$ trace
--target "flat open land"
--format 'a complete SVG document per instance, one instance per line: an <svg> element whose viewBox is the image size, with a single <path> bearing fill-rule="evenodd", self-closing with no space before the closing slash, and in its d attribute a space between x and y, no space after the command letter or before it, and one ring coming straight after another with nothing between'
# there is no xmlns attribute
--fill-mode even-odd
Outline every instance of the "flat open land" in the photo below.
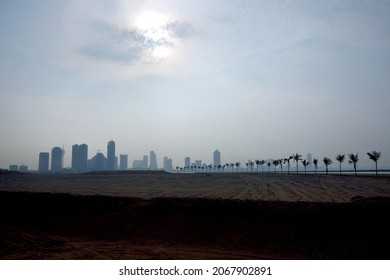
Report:
<svg viewBox="0 0 390 280"><path fill-rule="evenodd" d="M45 175L8 173L0 174L0 258L5 259L390 259L390 231L388 227L388 216L390 212L390 177L385 177L284 174L172 174L161 172L106 172L100 173L57 175Z"/></svg>

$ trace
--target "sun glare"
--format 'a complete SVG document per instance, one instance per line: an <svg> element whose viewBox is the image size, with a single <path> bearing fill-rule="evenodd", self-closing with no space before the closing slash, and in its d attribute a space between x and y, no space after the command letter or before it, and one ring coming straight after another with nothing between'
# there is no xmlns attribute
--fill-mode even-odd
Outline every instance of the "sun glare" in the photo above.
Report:
<svg viewBox="0 0 390 280"><path fill-rule="evenodd" d="M145 39L145 43L152 55L156 58L165 58L171 55L172 51L172 46L169 42L169 33L168 35L167 25L169 21L168 17L162 14L154 12L143 12L138 18L136 22L136 26L138 30L142 33Z"/></svg>

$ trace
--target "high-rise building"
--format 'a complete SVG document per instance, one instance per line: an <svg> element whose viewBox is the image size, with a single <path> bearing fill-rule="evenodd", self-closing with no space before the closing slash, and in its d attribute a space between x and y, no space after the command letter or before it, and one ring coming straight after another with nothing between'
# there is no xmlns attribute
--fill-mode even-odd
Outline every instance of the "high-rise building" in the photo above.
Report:
<svg viewBox="0 0 390 280"><path fill-rule="evenodd" d="M72 146L72 155L71 166L77 173L79 170L79 146L80 145L76 144Z"/></svg>
<svg viewBox="0 0 390 280"><path fill-rule="evenodd" d="M128 155L124 154L121 154L120 157L120 165L119 169L122 170L127 170L128 168Z"/></svg>
<svg viewBox="0 0 390 280"><path fill-rule="evenodd" d="M172 172L173 170L173 166L172 159L169 158L165 156L163 159L163 168L165 171Z"/></svg>
<svg viewBox="0 0 390 280"><path fill-rule="evenodd" d="M88 146L85 144L78 145L76 144L72 146L72 167L76 172L80 173L85 172L87 171L88 155Z"/></svg>
<svg viewBox="0 0 390 280"><path fill-rule="evenodd" d="M110 170L114 170L116 169L115 148L115 142L112 140L108 142L107 147L107 169Z"/></svg>
<svg viewBox="0 0 390 280"><path fill-rule="evenodd" d="M313 165L312 164L312 155L313 154L309 153L307 155L307 160L309 163L308 169L311 169Z"/></svg>
<svg viewBox="0 0 390 280"><path fill-rule="evenodd" d="M152 170L157 170L158 168L156 154L154 151L150 151L150 162L149 169Z"/></svg>
<svg viewBox="0 0 390 280"><path fill-rule="evenodd" d="M190 157L185 157L184 162L184 167L189 168L190 168L191 164L190 159Z"/></svg>
<svg viewBox="0 0 390 280"><path fill-rule="evenodd" d="M143 158L142 168L146 170L147 168L148 170L148 156L146 155L144 155Z"/></svg>
<svg viewBox="0 0 390 280"><path fill-rule="evenodd" d="M41 152L39 155L39 170L38 168L39 173L47 173L49 170L49 153L47 152Z"/></svg>
<svg viewBox="0 0 390 280"><path fill-rule="evenodd" d="M221 159L220 152L217 150L215 150L213 154L213 162L214 166L218 166L217 167L221 165Z"/></svg>
<svg viewBox="0 0 390 280"><path fill-rule="evenodd" d="M84 144L81 144L79 147L79 164L80 172L87 172L88 166L88 145Z"/></svg>
<svg viewBox="0 0 390 280"><path fill-rule="evenodd" d="M59 147L55 147L52 149L51 158L51 170L54 171L60 171L63 169L64 163L64 153L65 153L63 149Z"/></svg>

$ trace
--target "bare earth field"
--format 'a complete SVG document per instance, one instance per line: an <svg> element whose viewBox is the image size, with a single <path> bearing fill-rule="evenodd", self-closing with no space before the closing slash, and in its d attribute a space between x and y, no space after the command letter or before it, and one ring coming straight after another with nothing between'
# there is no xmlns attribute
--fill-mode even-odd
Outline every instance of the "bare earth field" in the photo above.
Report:
<svg viewBox="0 0 390 280"><path fill-rule="evenodd" d="M245 174L171 174L160 172L107 172L71 175L0 174L0 259L7 259L390 259L390 233L387 222L390 211L390 177L365 177L325 175Z"/></svg>

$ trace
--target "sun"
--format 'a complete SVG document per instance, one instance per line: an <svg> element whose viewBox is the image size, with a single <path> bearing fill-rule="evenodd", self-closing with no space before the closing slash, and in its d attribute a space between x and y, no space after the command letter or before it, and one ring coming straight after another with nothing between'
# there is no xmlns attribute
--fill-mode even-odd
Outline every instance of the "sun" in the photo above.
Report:
<svg viewBox="0 0 390 280"><path fill-rule="evenodd" d="M145 12L140 14L136 21L136 27L141 34L144 38L144 43L150 53L156 58L165 58L171 55L173 48L172 43L170 43L170 39L168 27L169 19L166 15L160 13L152 12Z"/></svg>

